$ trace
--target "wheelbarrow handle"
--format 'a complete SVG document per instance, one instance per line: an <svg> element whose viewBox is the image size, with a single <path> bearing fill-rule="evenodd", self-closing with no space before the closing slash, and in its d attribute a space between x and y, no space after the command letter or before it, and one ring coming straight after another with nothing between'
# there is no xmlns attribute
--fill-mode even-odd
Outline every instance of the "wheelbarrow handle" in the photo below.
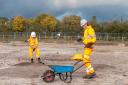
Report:
<svg viewBox="0 0 128 85"><path fill-rule="evenodd" d="M75 69L74 69L72 73L76 71L85 65L86 64L83 64L81 65Z"/></svg>
<svg viewBox="0 0 128 85"><path fill-rule="evenodd" d="M76 66L77 64L81 62L81 61L82 60L78 61L72 66Z"/></svg>
<svg viewBox="0 0 128 85"><path fill-rule="evenodd" d="M87 62L85 63L84 63L76 68L77 69L74 69L72 73L76 71L82 67L87 63L89 63L91 62ZM74 66L80 62L82 62L80 61L78 62L76 62Z"/></svg>

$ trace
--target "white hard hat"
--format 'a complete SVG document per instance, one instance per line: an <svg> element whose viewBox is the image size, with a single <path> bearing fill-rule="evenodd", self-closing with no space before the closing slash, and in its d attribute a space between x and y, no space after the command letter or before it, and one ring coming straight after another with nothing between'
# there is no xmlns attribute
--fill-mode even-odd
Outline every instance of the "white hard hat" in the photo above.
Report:
<svg viewBox="0 0 128 85"><path fill-rule="evenodd" d="M82 19L80 22L80 25L81 27L85 25L85 23L86 25L88 21L86 19Z"/></svg>
<svg viewBox="0 0 128 85"><path fill-rule="evenodd" d="M31 32L31 37L36 37L36 33L35 32Z"/></svg>

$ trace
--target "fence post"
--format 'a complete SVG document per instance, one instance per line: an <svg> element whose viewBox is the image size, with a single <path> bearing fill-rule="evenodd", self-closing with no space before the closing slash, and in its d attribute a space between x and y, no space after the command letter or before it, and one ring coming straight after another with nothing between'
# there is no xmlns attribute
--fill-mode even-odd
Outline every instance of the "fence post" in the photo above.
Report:
<svg viewBox="0 0 128 85"><path fill-rule="evenodd" d="M41 39L40 32L39 34L38 32L39 42Z"/></svg>
<svg viewBox="0 0 128 85"><path fill-rule="evenodd" d="M124 37L122 33L122 41L124 41Z"/></svg>
<svg viewBox="0 0 128 85"><path fill-rule="evenodd" d="M15 31L13 34L13 41L15 41L16 37Z"/></svg>
<svg viewBox="0 0 128 85"><path fill-rule="evenodd" d="M51 39L53 39L53 32L51 32Z"/></svg>
<svg viewBox="0 0 128 85"><path fill-rule="evenodd" d="M47 37L47 33L45 31L44 33L44 39L48 38Z"/></svg>
<svg viewBox="0 0 128 85"><path fill-rule="evenodd" d="M13 43L12 41L13 47L15 45L16 35L16 33L14 31L12 38L13 36Z"/></svg>
<svg viewBox="0 0 128 85"><path fill-rule="evenodd" d="M29 32L27 32L26 40L28 38L29 34Z"/></svg>
<svg viewBox="0 0 128 85"><path fill-rule="evenodd" d="M109 34L107 33L106 33L106 38L107 42L109 38Z"/></svg>
<svg viewBox="0 0 128 85"><path fill-rule="evenodd" d="M3 32L3 42L5 40L5 36Z"/></svg>

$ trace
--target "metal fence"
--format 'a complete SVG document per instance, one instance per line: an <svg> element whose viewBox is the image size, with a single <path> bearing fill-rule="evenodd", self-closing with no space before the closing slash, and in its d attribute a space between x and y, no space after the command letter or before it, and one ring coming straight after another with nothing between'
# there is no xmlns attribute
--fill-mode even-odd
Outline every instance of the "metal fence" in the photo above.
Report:
<svg viewBox="0 0 128 85"><path fill-rule="evenodd" d="M39 39L39 40L48 39L59 39L57 40L61 39L70 40L74 40L80 37L80 34L79 33L67 32L64 33L60 32L54 32L48 33L44 32L42 33L37 33L37 35ZM29 38L30 34L29 32L0 32L0 41L23 41ZM97 39L97 40L110 41L128 41L128 33L96 33Z"/></svg>
<svg viewBox="0 0 128 85"><path fill-rule="evenodd" d="M96 33L97 37L97 40L112 41L128 41L128 33Z"/></svg>

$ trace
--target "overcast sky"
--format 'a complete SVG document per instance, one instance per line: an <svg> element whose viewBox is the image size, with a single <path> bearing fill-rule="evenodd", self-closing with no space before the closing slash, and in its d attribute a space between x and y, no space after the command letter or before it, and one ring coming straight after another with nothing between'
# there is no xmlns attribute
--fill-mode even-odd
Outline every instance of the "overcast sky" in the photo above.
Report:
<svg viewBox="0 0 128 85"><path fill-rule="evenodd" d="M77 15L83 17L81 18L91 19L92 16L97 16L97 19L100 20L109 20L120 19L122 17L124 19L128 19L128 0L0 0L0 16L6 17L10 18L14 16L19 15L29 18L34 17L42 13L47 13L54 16L59 19L61 19L66 15Z"/></svg>

